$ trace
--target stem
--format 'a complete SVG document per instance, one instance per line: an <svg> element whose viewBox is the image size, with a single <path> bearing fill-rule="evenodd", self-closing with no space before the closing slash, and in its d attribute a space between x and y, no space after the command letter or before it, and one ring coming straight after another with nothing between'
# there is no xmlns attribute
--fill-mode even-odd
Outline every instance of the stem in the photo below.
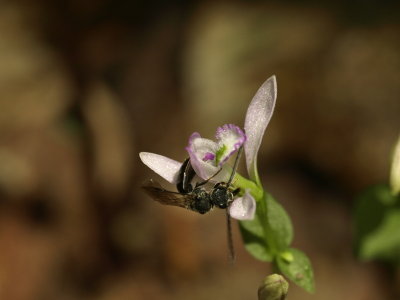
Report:
<svg viewBox="0 0 400 300"><path fill-rule="evenodd" d="M264 192L257 184L250 180L245 178L239 174L237 173L236 172L232 185L236 188L240 188L243 192L247 189L251 190L250 191L250 194L254 197L257 202L261 202L263 198Z"/></svg>
<svg viewBox="0 0 400 300"><path fill-rule="evenodd" d="M274 235L268 223L267 209L267 201L266 197L268 197L268 193L264 193L262 200L258 202L258 206L256 212L262 226L264 233L264 238L265 242L268 246L273 256L276 256L279 252L275 243L273 239Z"/></svg>
<svg viewBox="0 0 400 300"><path fill-rule="evenodd" d="M257 205L256 213L264 232L264 239L266 244L269 248L275 257L279 252L278 248L273 238L274 234L271 229L269 222L268 224L267 207L267 197L271 197L262 189L262 186L257 184L254 182L241 176L240 174L236 173L233 182L233 186L237 188L238 186L243 192L247 189L250 190L251 195L256 199Z"/></svg>

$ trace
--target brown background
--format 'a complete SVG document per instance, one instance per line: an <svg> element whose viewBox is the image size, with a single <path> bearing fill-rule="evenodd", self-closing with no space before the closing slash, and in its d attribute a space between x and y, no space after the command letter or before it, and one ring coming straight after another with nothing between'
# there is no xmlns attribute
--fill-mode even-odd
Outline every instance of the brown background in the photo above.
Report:
<svg viewBox="0 0 400 300"><path fill-rule="evenodd" d="M227 123L242 125L247 106L259 85L273 73L278 77L278 95L276 109L259 153L259 169L265 186L287 208L295 227L294 245L310 255L315 271L317 293L311 296L291 283L289 299L343 299L360 300L393 299L399 296L399 272L389 266L376 263L360 263L353 257L351 216L354 196L369 184L388 181L391 148L399 134L400 92L400 33L398 4L386 1L276 1L272 2L250 1L214 2L210 1L43 1L0 1L0 299L22 300L29 299L255 299L258 285L272 271L269 265L255 260L245 252L235 225L234 233L238 261L232 267L227 262L224 212L217 210L203 217L177 208L160 206L143 194L139 187L146 178L158 178L139 161L138 152L149 151L183 161L188 137L194 130L211 139L217 126Z"/></svg>

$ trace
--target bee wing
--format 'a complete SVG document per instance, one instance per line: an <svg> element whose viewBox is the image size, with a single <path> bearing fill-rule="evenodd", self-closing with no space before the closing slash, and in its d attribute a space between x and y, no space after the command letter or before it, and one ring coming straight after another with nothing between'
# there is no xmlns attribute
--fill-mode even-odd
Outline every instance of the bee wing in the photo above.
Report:
<svg viewBox="0 0 400 300"><path fill-rule="evenodd" d="M166 190L157 182L150 180L142 185L142 187L147 194L154 200L160 203L165 205L169 205L181 207L186 209L190 209L191 197L187 195L176 192Z"/></svg>

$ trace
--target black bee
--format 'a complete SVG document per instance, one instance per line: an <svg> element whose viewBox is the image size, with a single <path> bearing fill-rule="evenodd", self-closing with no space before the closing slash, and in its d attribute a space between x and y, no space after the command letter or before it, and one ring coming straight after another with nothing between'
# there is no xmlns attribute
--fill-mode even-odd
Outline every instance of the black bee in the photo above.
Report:
<svg viewBox="0 0 400 300"><path fill-rule="evenodd" d="M233 169L230 177L227 183L223 182L216 183L210 191L207 191L204 186L214 177L220 172L220 170L211 177L204 181L196 183L194 187L192 186L192 182L196 174L192 166L191 166L189 158L185 160L180 169L178 176L178 181L176 185L178 192L165 190L160 184L152 180L149 181L142 186L146 193L156 201L160 202L162 204L176 206L191 210L203 214L209 212L214 206L222 209L227 209L235 196L240 192L240 188L231 191L230 186L234 177L242 150L242 146L238 151ZM228 242L230 257L232 262L234 258L234 254L231 230L231 220L228 211L226 210L228 234Z"/></svg>
<svg viewBox="0 0 400 300"><path fill-rule="evenodd" d="M156 201L162 204L176 206L191 210L199 213L204 214L208 212L212 209L213 205L210 198L210 193L204 188L200 186L196 185L194 189L190 191L184 192L176 192L167 190L162 187L159 183L152 180L148 180L142 187L148 195Z"/></svg>
<svg viewBox="0 0 400 300"><path fill-rule="evenodd" d="M178 192L170 191L165 189L157 182L151 180L144 184L142 187L149 196L162 204L176 206L191 210L203 214L207 213L215 206L222 209L226 209L233 200L234 196L238 194L241 189L231 190L230 187L231 183L235 174L242 148L240 148L235 161L235 165L233 169L228 183L222 182L215 184L211 191L207 191L204 186L214 177L221 171L219 171L211 177L204 181L196 183L194 187L192 186L192 182L196 174L190 162L190 158L186 159L182 165L178 174L178 181L176 185Z"/></svg>

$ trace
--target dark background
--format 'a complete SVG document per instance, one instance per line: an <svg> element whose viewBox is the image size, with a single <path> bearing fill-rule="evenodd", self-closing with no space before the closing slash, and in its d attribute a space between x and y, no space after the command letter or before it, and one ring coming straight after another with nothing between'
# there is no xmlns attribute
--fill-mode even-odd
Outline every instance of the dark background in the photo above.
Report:
<svg viewBox="0 0 400 300"><path fill-rule="evenodd" d="M235 266L228 265L224 212L217 210L203 217L174 207L164 207L150 200L140 189L140 183L149 178L160 179L141 163L138 156L139 151L159 153L181 161L186 157L185 148L189 136L194 130L211 139L217 126L232 123L242 126L248 103L262 82L273 74L277 75L278 97L275 113L267 130L259 155L259 170L265 186L288 210L295 227L294 245L308 253L314 266L317 292L311 296L291 283L289 299L344 299L359 300L394 299L399 296L400 271L383 264L358 262L352 252L352 209L355 197L366 185L388 181L391 149L399 133L400 93L400 9L396 1L239 1L225 2L203 1L46 1L0 1L0 299L255 299L257 288L263 277L271 273L270 265L254 260L244 249L235 223L234 234L237 258Z"/></svg>

